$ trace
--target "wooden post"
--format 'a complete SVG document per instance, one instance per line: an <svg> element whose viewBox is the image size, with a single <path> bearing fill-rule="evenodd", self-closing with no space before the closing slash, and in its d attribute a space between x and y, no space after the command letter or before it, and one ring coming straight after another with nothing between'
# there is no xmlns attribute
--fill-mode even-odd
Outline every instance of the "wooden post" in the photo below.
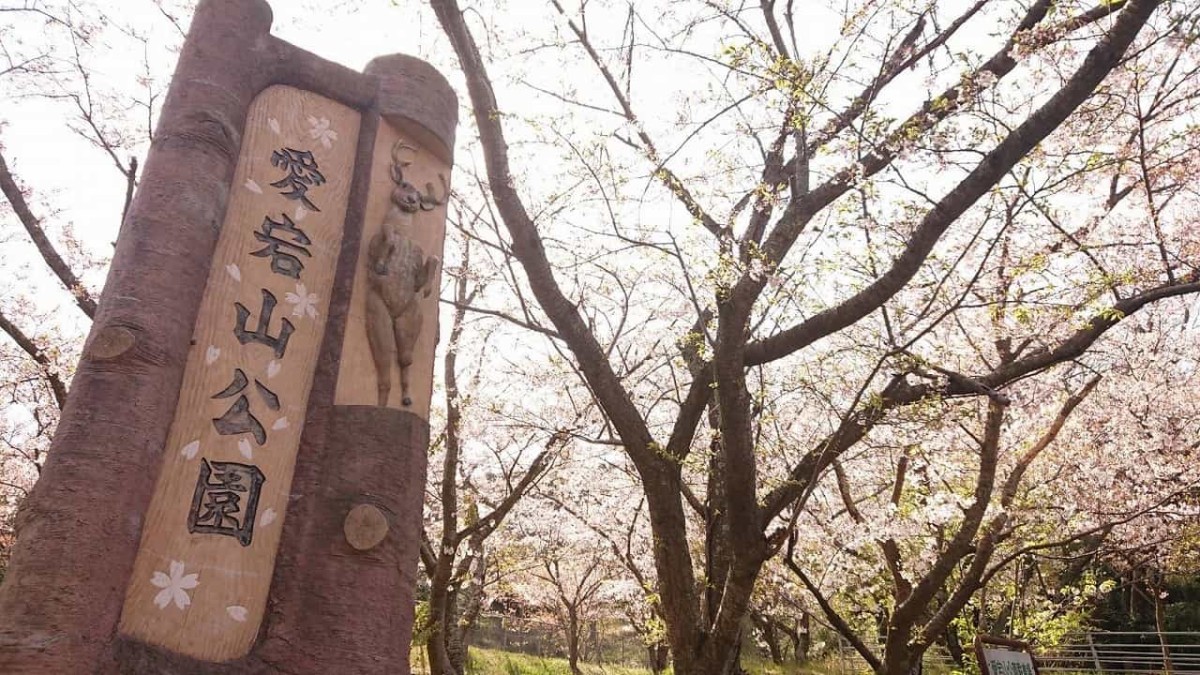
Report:
<svg viewBox="0 0 1200 675"><path fill-rule="evenodd" d="M0 672L69 673L407 672L425 465L441 251L457 106L453 91L429 65L407 56L380 57L358 74L270 36L271 11L263 0L201 0L184 46L138 191L118 243L109 278L42 476L18 521L18 541L0 598ZM367 344L367 333L388 323L395 366L378 373L379 340ZM400 287L398 269L417 262L425 272L417 288ZM381 405L377 397L385 377L396 393Z"/></svg>

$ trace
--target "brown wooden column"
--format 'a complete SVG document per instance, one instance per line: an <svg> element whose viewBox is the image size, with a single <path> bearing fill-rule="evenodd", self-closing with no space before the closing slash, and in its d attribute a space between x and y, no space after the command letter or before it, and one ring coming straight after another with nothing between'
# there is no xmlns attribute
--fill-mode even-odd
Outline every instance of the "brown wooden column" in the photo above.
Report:
<svg viewBox="0 0 1200 675"><path fill-rule="evenodd" d="M387 200L388 177L380 175L380 143L402 136L417 149L411 176L448 175L458 105L450 87L429 65L406 56L381 57L362 74L331 63L269 35L271 12L264 0L201 0L167 97L139 189L122 232L97 315L41 479L19 518L18 541L0 599L0 673L230 673L267 672L406 673L428 437L428 382L421 380L417 404L382 407L343 402L344 391L376 386L362 374L355 289L361 287L364 242ZM198 319L212 269L231 194L244 186L233 184L252 103L268 87L281 84L312 92L357 112L356 156L336 265L303 421L295 463L265 614L248 655L213 664L117 633L129 584L147 580L131 578L149 506L168 455L178 464L180 448L166 446L183 413L177 410L188 362L196 363ZM430 377L436 332L437 291L425 304L427 317L414 376ZM444 205L419 220L443 227ZM440 232L435 243L421 239L428 253L440 256ZM348 346L354 370L342 372Z"/></svg>
<svg viewBox="0 0 1200 675"><path fill-rule="evenodd" d="M41 478L18 519L18 539L6 582L0 590L0 672L84 673L101 661L116 625L141 530L143 514L156 481L164 441L173 418L192 332L225 208L248 105L258 90L252 60L243 59L268 33L272 14L264 2L202 2L181 54L137 192L115 252L94 325L87 342Z"/></svg>

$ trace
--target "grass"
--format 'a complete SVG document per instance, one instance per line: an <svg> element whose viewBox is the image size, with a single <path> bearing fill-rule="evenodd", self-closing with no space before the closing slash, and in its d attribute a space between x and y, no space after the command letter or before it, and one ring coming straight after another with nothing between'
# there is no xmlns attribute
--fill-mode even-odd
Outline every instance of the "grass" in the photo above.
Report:
<svg viewBox="0 0 1200 675"><path fill-rule="evenodd" d="M467 671L468 675L571 675L567 660L562 658L542 657L518 653L471 647ZM781 667L771 663L747 660L742 664L751 675L824 675L833 671L807 665L786 664ZM584 675L651 675L651 670L644 668L610 664L580 663ZM412 672L419 675L427 672L422 655L414 651L412 661Z"/></svg>
<svg viewBox="0 0 1200 675"><path fill-rule="evenodd" d="M470 662L466 671L472 675L571 675L567 659L544 657L494 650L471 648L470 653ZM580 663L580 668L587 675L650 675L649 669L617 665Z"/></svg>

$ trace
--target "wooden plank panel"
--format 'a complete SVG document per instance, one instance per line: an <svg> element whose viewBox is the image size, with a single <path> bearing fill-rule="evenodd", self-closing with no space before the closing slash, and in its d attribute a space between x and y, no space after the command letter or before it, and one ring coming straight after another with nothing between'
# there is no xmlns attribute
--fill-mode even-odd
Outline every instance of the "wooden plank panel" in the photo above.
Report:
<svg viewBox="0 0 1200 675"><path fill-rule="evenodd" d="M378 394L376 370L367 336L370 252L371 243L389 221L393 222L401 237L414 243L425 258L435 256L442 260L446 217L445 195L450 178L450 166L419 141L417 135L405 132L386 121L380 127L373 155L370 185L359 258L344 340L335 402L339 405L378 405ZM438 336L438 299L442 269L439 263L430 281L431 294L415 299L423 321L413 351L413 362L409 369L411 405L403 405L398 363L389 368L387 375L391 384L387 407L410 411L428 421L432 389L434 359ZM403 165L403 178L424 195L442 203L427 202L427 209L418 209L412 214L397 213L391 201L398 184L393 180L392 167L398 158Z"/></svg>
<svg viewBox="0 0 1200 675"><path fill-rule="evenodd" d="M255 640L265 608L316 360L324 333L326 313L342 236L360 121L358 112L314 93L276 85L262 92L252 103L228 206L198 317L177 408L124 605L120 632L198 659L221 661L246 655Z"/></svg>

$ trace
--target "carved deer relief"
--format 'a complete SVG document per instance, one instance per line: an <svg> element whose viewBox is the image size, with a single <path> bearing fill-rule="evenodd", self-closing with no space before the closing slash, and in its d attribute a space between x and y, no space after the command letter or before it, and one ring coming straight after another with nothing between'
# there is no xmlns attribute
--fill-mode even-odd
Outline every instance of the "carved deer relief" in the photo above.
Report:
<svg viewBox="0 0 1200 675"><path fill-rule="evenodd" d="M378 233L369 242L367 260L368 292L366 302L366 332L376 371L379 407L386 406L390 395L392 363L398 364L403 407L411 406L409 369L413 362L414 348L423 324L420 300L432 294L440 259L434 255L426 257L421 247L405 235L414 229L414 216L421 211L428 211L446 202L449 193L445 177L439 174L442 184L442 197L436 196L432 183L427 183L424 194L404 178L403 170L413 162L401 158L401 150L416 150L399 140L392 146L390 176L395 185L390 195L391 204Z"/></svg>

